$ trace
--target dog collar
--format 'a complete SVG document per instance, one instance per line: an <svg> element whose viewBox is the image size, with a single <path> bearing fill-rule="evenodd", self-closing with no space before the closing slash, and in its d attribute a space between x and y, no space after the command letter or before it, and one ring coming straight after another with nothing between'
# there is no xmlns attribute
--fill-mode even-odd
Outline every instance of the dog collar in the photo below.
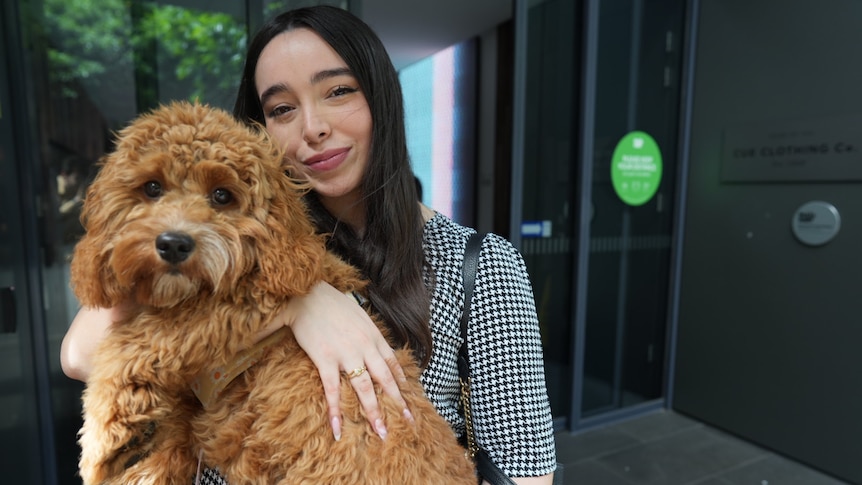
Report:
<svg viewBox="0 0 862 485"><path fill-rule="evenodd" d="M202 372L191 384L191 388L202 404L206 408L215 402L224 390L233 380L259 361L268 347L281 340L287 331L288 327L282 327L276 331L249 348L239 353L229 362L222 366Z"/></svg>

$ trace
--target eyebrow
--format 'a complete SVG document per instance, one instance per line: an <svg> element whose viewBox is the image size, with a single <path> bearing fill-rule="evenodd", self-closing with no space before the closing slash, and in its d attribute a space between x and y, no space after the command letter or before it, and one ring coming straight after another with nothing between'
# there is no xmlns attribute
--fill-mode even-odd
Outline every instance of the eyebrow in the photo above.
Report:
<svg viewBox="0 0 862 485"><path fill-rule="evenodd" d="M265 105L268 99L277 94L285 92L289 92L290 90L284 83L278 83L267 88L261 95L260 98L260 105L263 106Z"/></svg>
<svg viewBox="0 0 862 485"><path fill-rule="evenodd" d="M314 74L311 79L311 84L317 84L327 79L340 76L349 76L353 77L353 74L349 68L343 67L344 68L327 69ZM260 104L265 105L268 99L277 94L291 91L288 86L282 83L277 83L266 89L260 96Z"/></svg>
<svg viewBox="0 0 862 485"><path fill-rule="evenodd" d="M341 67L343 68L339 68L324 70L319 72L312 76L311 81L312 84L316 84L324 80L334 77L347 75L353 77L353 74L350 69L346 67Z"/></svg>

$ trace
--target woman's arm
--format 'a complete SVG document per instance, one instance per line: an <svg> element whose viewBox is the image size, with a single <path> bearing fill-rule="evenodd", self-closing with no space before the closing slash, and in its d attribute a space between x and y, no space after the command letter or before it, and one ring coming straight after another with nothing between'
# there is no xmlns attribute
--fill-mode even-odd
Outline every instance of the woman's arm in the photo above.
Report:
<svg viewBox="0 0 862 485"><path fill-rule="evenodd" d="M101 308L91 308L83 307L78 312L63 339L60 352L61 369L70 378L86 382L92 370L92 359L95 349L107 334L113 322L117 321L122 318L123 314L122 310L118 308L105 309Z"/></svg>
<svg viewBox="0 0 862 485"><path fill-rule="evenodd" d="M320 373L329 409L329 420L336 438L340 438L342 418L340 407L340 374L365 366L367 371L351 380L369 422L383 439L387 434L373 382L380 385L383 392L398 403L404 410L405 417L412 418L398 387L398 381L403 381L405 377L392 349L364 310L353 299L325 283L319 283L305 296L292 298L286 309L257 337L259 341L284 325L290 326L299 344L312 360ZM61 366L67 377L86 381L92 370L92 354L114 323L124 316L123 310L118 307L113 309L81 308L63 339L61 347Z"/></svg>
<svg viewBox="0 0 862 485"><path fill-rule="evenodd" d="M490 233L484 240L478 268L468 327L468 348L471 369L471 405L476 439L503 471L526 470L539 474L550 473L556 464L552 417L546 389L542 344L531 285L522 257L509 242ZM528 484L551 483L550 475L512 479L519 483Z"/></svg>
<svg viewBox="0 0 862 485"><path fill-rule="evenodd" d="M519 485L551 485L553 482L553 473L547 475L536 477L528 477L512 478L512 481ZM488 481L483 481L483 485L491 485Z"/></svg>

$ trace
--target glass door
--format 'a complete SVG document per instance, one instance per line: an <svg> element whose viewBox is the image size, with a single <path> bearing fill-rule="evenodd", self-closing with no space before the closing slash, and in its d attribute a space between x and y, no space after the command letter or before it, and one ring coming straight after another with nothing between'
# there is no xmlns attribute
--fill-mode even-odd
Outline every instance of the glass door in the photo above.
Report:
<svg viewBox="0 0 862 485"><path fill-rule="evenodd" d="M568 417L572 430L662 401L665 381L665 347L675 192L677 127L685 1L681 0L646 2L642 0L584 1L545 0L529 8L523 199L521 234L523 251L532 277L545 345L546 370L554 415ZM613 162L626 155L628 162L646 160L640 152L631 152L633 137L651 147L651 169L633 174Z"/></svg>
<svg viewBox="0 0 862 485"><path fill-rule="evenodd" d="M679 0L648 2L640 0L603 1L597 16L597 55L593 146L590 237L582 384L581 419L663 398L665 373L664 361L674 207L678 110L680 97L680 71L684 18L684 2ZM641 177L628 161L649 156L655 177ZM654 184L644 192L637 192L639 184ZM652 146L652 152L647 154L644 144Z"/></svg>

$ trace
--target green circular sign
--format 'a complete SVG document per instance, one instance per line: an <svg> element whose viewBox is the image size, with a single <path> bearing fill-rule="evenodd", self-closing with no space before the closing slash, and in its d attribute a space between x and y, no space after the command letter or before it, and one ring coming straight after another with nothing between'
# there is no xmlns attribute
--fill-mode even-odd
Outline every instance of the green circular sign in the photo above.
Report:
<svg viewBox="0 0 862 485"><path fill-rule="evenodd" d="M645 132L633 131L624 136L618 143L613 153L611 165L611 177L613 186L620 199L627 204L637 206L644 204L654 196L660 183L662 174L662 159L660 150L654 139Z"/></svg>

